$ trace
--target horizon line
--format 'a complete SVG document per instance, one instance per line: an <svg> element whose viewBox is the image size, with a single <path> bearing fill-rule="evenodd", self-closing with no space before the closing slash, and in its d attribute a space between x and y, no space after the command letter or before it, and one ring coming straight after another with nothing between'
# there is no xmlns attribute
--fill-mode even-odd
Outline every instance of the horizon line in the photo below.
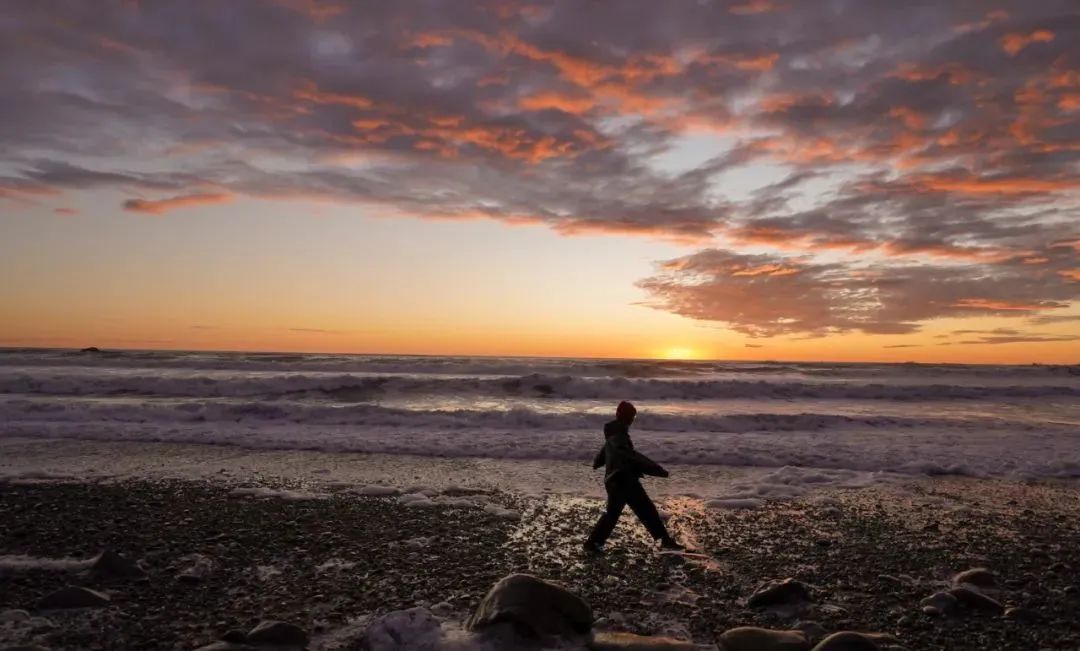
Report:
<svg viewBox="0 0 1080 651"><path fill-rule="evenodd" d="M137 348L112 347L98 349L99 353L116 352L152 352L197 353L317 355L368 357L420 357L429 358L450 357L492 359L546 359L555 360L653 362L692 363L729 363L736 364L755 363L778 364L887 365L952 366L1036 366L1061 367L1080 366L1080 361L1057 363L1034 362L1010 363L887 361L874 360L856 361L841 361L824 359L809 361L774 359L744 359L698 358L677 359L657 357L628 357L537 355L452 354L388 352L316 352L289 350L193 349L163 348ZM80 347L46 346L18 346L0 345L0 352L19 350L46 351L68 351L79 352L95 346Z"/></svg>

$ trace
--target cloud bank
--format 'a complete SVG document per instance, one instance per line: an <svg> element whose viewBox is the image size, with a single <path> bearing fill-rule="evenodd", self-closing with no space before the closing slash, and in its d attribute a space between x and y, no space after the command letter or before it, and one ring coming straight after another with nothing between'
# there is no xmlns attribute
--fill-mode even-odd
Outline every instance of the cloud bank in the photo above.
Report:
<svg viewBox="0 0 1080 651"><path fill-rule="evenodd" d="M511 1L354 3L312 0L235 0L225 3L105 1L11 4L0 26L0 203L22 205L98 188L122 191L127 212L160 215L238 197L327 199L412 217L544 225L566 235L637 235L698 245L702 250L659 265L656 275L640 282L652 306L752 334L910 333L935 318L978 315L1018 316L1037 326L1080 296L1080 17L1072 0L924 3L874 1L738 2L699 1L600 3ZM699 164L683 164L680 151L697 138L722 143L714 157Z"/></svg>

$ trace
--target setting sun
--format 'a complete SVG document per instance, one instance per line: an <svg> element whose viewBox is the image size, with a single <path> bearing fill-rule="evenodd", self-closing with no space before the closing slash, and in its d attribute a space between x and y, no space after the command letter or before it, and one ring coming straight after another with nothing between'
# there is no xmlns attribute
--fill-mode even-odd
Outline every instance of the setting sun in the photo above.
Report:
<svg viewBox="0 0 1080 651"><path fill-rule="evenodd" d="M664 359L676 360L695 359L699 356L696 351L687 347L676 347L678 346L665 349L660 356Z"/></svg>

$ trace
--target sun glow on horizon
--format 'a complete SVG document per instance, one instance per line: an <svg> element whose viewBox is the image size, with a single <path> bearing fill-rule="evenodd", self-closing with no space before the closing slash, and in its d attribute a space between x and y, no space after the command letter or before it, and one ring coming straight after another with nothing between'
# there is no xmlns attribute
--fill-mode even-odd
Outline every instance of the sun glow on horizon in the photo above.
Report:
<svg viewBox="0 0 1080 651"><path fill-rule="evenodd" d="M674 360L688 360L700 358L700 354L695 350L691 348L682 346L675 346L664 349L659 356L661 359Z"/></svg>

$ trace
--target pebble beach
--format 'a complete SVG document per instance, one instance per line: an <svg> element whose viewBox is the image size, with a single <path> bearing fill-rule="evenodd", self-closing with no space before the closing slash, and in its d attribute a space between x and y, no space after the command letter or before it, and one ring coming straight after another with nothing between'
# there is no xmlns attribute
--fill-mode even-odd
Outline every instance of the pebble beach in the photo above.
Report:
<svg viewBox="0 0 1080 651"><path fill-rule="evenodd" d="M671 528L700 554L680 557L657 553L636 520L622 519L603 557L582 554L580 540L602 506L595 498L458 489L412 491L388 484L332 485L149 477L79 480L25 477L0 483L0 646L33 645L51 649L160 649L244 648L242 640L263 622L286 623L307 635L300 649L371 649L371 627L399 611L427 612L440 629L430 648L470 648L465 623L493 584L509 574L524 573L557 583L585 601L592 609L592 636L614 632L663 637L708 648L725 648L724 633L744 626L801 635L807 649L831 632L852 631L880 634L879 648L934 649L1075 649L1080 643L1080 519L1080 492L1068 482L988 482L952 478L822 491L795 500L771 501L756 509L712 509L690 496L659 500ZM102 597L93 607L57 607L46 598L71 585ZM799 587L762 598L760 593L785 582ZM102 552L123 561L102 564Z"/></svg>

